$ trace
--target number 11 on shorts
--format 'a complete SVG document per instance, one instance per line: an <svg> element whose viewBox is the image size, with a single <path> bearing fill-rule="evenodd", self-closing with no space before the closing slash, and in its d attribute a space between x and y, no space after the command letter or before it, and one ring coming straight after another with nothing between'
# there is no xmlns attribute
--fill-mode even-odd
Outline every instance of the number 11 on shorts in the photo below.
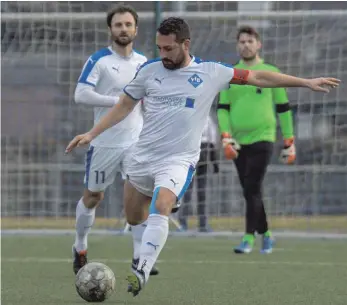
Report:
<svg viewBox="0 0 347 305"><path fill-rule="evenodd" d="M101 180L100 183L103 183L105 182L105 171L94 171L95 173L96 180L96 184L98 184L99 182L99 176L101 176Z"/></svg>

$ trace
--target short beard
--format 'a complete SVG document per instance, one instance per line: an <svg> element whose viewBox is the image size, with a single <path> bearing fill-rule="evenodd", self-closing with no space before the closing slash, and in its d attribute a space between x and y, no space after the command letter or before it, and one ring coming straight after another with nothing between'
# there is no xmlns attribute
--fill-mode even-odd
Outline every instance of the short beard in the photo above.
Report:
<svg viewBox="0 0 347 305"><path fill-rule="evenodd" d="M254 55L249 57L242 57L243 61L248 62L253 61L257 56L257 54Z"/></svg>
<svg viewBox="0 0 347 305"><path fill-rule="evenodd" d="M185 59L183 55L182 59L176 62L172 62L171 60L168 64L166 64L162 61L163 64L166 69L171 70L175 70L181 68L183 64Z"/></svg>
<svg viewBox="0 0 347 305"><path fill-rule="evenodd" d="M172 62L166 63L163 62L164 67L169 70L175 70L180 68L182 64L182 62L176 63Z"/></svg>
<svg viewBox="0 0 347 305"><path fill-rule="evenodd" d="M113 39L114 43L120 46L125 47L133 42L133 39L129 37L128 36L128 40L124 41L120 40L121 39L115 38Z"/></svg>

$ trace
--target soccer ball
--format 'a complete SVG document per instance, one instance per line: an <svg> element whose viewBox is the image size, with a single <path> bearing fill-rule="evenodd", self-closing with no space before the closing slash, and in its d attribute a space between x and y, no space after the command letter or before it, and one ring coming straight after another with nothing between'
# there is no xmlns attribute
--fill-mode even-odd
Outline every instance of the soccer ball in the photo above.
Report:
<svg viewBox="0 0 347 305"><path fill-rule="evenodd" d="M102 302L108 298L114 292L115 288L115 276L112 270L107 266L101 263L96 262L92 262L87 264L80 269L76 276L76 280L75 285L78 293L85 301L90 302Z"/></svg>

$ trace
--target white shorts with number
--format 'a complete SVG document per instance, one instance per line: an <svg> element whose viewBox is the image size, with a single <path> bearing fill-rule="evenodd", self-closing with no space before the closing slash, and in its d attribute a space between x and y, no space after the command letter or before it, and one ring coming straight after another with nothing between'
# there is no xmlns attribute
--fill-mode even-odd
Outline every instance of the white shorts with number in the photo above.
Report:
<svg viewBox="0 0 347 305"><path fill-rule="evenodd" d="M150 197L153 197L154 190L160 187L164 187L172 191L177 196L177 200L181 199L191 183L195 170L194 166L187 162L180 162L158 163L155 164L146 162L138 162L133 157L127 158L126 170L127 178L132 185L140 192Z"/></svg>
<svg viewBox="0 0 347 305"><path fill-rule="evenodd" d="M118 172L122 173L124 179L125 177L123 163L125 156L128 152L128 148L112 148L98 147L90 146L86 154L86 158L85 162L86 168L84 180L85 188L93 192L98 192L105 191L107 187L113 183L117 173Z"/></svg>

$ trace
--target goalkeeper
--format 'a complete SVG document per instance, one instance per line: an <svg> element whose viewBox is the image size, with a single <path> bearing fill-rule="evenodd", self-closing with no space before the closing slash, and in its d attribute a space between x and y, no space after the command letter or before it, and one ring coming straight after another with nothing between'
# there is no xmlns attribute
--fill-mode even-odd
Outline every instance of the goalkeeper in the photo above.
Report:
<svg viewBox="0 0 347 305"><path fill-rule="evenodd" d="M246 232L239 246L233 249L235 253L250 253L253 248L256 233L263 235L261 253L272 253L273 240L269 229L262 196L262 186L267 167L270 161L276 136L276 113L278 114L282 135L284 140L283 149L281 153L281 161L291 165L295 160L295 151L292 114L285 89L281 88L258 88L250 86L231 85L229 89L221 92L218 107L218 120L226 159L234 160L246 203ZM237 36L237 48L242 60L233 68L253 70L263 70L279 72L278 68L263 61L259 55L261 44L259 35L253 27L244 26L239 29Z"/></svg>

